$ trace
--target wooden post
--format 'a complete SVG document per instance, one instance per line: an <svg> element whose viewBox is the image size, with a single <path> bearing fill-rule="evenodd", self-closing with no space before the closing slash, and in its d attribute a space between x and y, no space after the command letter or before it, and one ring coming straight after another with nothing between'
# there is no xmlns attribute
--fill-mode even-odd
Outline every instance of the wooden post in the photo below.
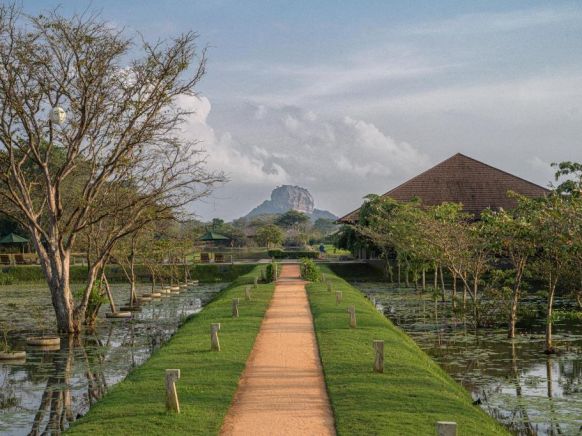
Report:
<svg viewBox="0 0 582 436"><path fill-rule="evenodd" d="M245 289L245 299L247 300L251 300L251 288L250 286L246 286Z"/></svg>
<svg viewBox="0 0 582 436"><path fill-rule="evenodd" d="M456 422L450 422L440 421L436 423L436 430L437 436L456 436L457 434L457 426Z"/></svg>
<svg viewBox="0 0 582 436"><path fill-rule="evenodd" d="M239 316L239 298L234 298L232 301L232 317L234 318L238 318Z"/></svg>
<svg viewBox="0 0 582 436"><path fill-rule="evenodd" d="M373 365L374 372L380 373L384 373L384 340L373 340L373 347L375 351L375 355L374 366Z"/></svg>
<svg viewBox="0 0 582 436"><path fill-rule="evenodd" d="M216 351L220 351L220 345L218 336L218 332L220 329L220 323L215 323L211 324L211 350Z"/></svg>
<svg viewBox="0 0 582 436"><path fill-rule="evenodd" d="M176 380L180 379L180 369L166 369L166 407L168 411L174 411L180 414L180 407L176 388L175 384Z"/></svg>
<svg viewBox="0 0 582 436"><path fill-rule="evenodd" d="M357 324L356 321L356 314L355 305L350 305L352 306L348 307L348 311L350 315L350 327L352 328L356 328Z"/></svg>
<svg viewBox="0 0 582 436"><path fill-rule="evenodd" d="M342 291L336 291L336 305L339 305L342 299Z"/></svg>

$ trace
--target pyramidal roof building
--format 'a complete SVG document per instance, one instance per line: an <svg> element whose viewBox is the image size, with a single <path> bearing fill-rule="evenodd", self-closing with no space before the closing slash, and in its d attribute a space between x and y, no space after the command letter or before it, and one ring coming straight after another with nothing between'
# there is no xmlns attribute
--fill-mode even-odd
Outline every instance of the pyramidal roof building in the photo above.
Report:
<svg viewBox="0 0 582 436"><path fill-rule="evenodd" d="M516 206L516 200L507 196L508 191L513 191L528 197L538 197L545 196L550 190L459 153L453 156L382 195L400 201L409 201L415 197L420 198L423 205L432 206L447 202L461 203L465 212L478 216L485 209L509 209ZM360 208L340 218L337 222L349 224L354 224L358 222Z"/></svg>

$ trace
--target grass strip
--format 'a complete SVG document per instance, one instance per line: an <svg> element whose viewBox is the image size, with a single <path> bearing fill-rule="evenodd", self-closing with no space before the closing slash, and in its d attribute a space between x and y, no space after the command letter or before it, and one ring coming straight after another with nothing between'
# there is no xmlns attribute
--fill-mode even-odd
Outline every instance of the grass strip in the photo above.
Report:
<svg viewBox="0 0 582 436"><path fill-rule="evenodd" d="M260 284L257 290L252 291L252 301L245 301L244 287L253 283L253 277L260 274L260 267L256 267L253 271L237 279L198 314L189 319L165 345L153 354L149 360L129 374L126 379L118 384L83 417L72 425L68 434L125 434L206 434L217 434L233 398L241 375L273 293L274 284ZM181 378L176 384L181 408L180 415L165 411L165 369L181 369ZM210 323L221 322L220 338L221 352L210 352ZM231 306L233 297L241 299L239 304L240 318L232 318Z"/></svg>
<svg viewBox="0 0 582 436"><path fill-rule="evenodd" d="M371 303L359 291L337 276L327 267L322 266L321 270L333 287L333 293L328 292L325 283L313 283L307 286L325 379L335 418L338 435L364 434L369 435L434 435L436 421L456 421L459 435L504 435L509 434L504 428L473 403L469 393L446 373L403 332L376 310ZM383 374L373 372L374 351L372 347L372 340L384 340L385 369ZM350 329L347 308L350 304L356 306L357 328ZM342 291L342 302L336 306L335 291Z"/></svg>

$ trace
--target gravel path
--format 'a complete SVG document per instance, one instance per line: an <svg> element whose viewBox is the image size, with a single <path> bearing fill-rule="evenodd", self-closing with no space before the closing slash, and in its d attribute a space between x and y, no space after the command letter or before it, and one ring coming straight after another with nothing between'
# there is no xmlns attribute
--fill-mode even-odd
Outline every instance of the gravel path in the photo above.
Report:
<svg viewBox="0 0 582 436"><path fill-rule="evenodd" d="M232 405L221 429L221 435L250 435L254 436L269 435L335 435L334 422L326 390L314 332L313 323L305 288L305 283L300 278L299 265L283 265L281 276L276 285L272 302L266 314L255 344L248 361Z"/></svg>

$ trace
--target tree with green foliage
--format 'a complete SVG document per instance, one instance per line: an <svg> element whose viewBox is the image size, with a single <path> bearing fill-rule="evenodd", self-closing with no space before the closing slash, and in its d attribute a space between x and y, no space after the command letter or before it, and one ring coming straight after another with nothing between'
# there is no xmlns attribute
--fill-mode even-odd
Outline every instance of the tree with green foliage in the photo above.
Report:
<svg viewBox="0 0 582 436"><path fill-rule="evenodd" d="M93 15L66 17L56 12L35 16L23 14L15 5L1 5L0 10L0 195L2 212L26 227L37 253L50 290L59 332L79 333L94 283L109 251L104 249L89 270L86 287L79 300L75 301L70 287L69 272L70 258L78 240L86 229L108 219L111 232L104 248L143 225L144 218L154 207L163 214L180 208L209 193L214 184L224 179L222 175L206 171L204 154L194 141L184 141L176 135L189 112L177 104L179 97L193 94L205 71L205 55L196 48L196 35L190 32L166 42L141 43L141 58L129 59L130 54L139 52L132 38ZM111 202L112 191L119 194ZM123 188L133 195L122 195Z"/></svg>
<svg viewBox="0 0 582 436"><path fill-rule="evenodd" d="M287 228L298 227L303 226L309 222L309 219L308 215L302 212L294 210L290 210L276 218L274 224L275 224L283 228Z"/></svg>
<svg viewBox="0 0 582 436"><path fill-rule="evenodd" d="M537 208L535 200L515 194L510 194L517 199L518 203L517 207L510 211L502 210L495 212L488 210L481 213L481 218L489 230L487 237L494 251L498 256L508 259L512 267L512 289L510 315L508 322L508 338L514 338L518 307L525 273L531 259L535 256L537 249L536 230L533 219Z"/></svg>
<svg viewBox="0 0 582 436"><path fill-rule="evenodd" d="M268 224L259 228L256 233L256 237L257 243L261 246L265 246L270 249L280 246L283 242L284 238L284 232L277 226L273 224Z"/></svg>

